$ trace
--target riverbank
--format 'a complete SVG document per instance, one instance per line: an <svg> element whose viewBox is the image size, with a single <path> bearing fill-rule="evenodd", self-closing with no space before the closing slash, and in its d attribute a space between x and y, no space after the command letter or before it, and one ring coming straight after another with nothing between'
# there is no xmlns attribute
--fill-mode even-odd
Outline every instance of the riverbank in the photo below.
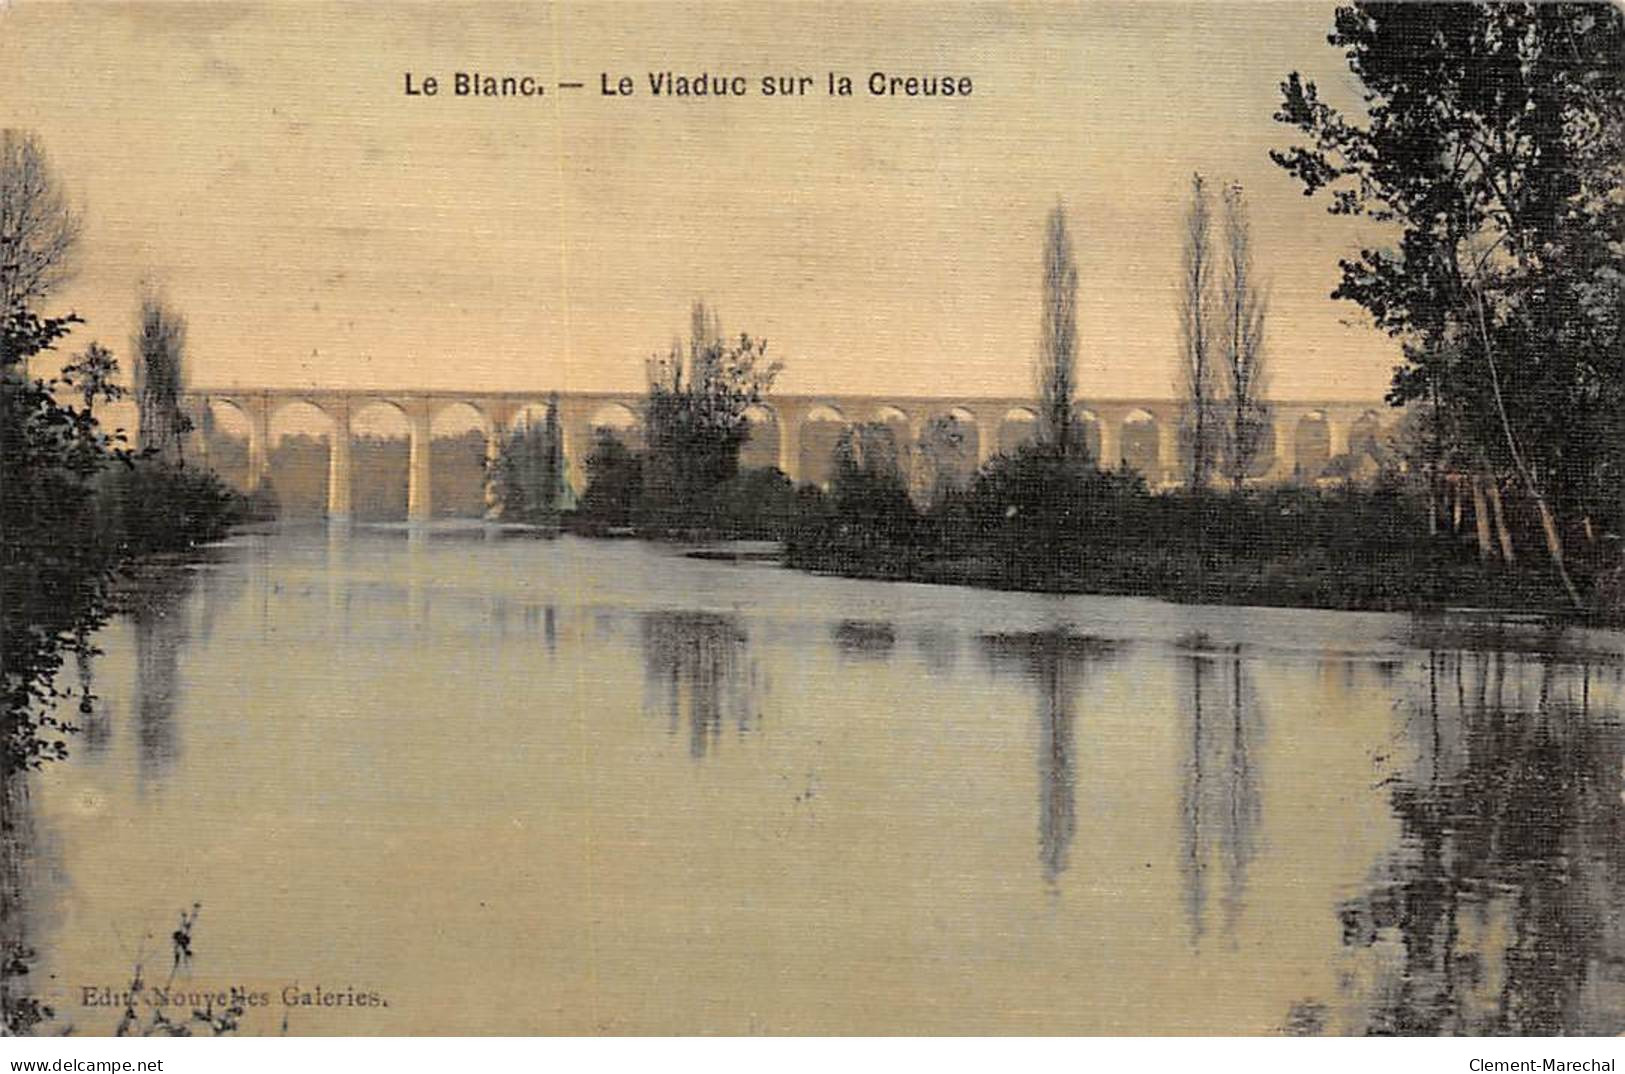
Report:
<svg viewBox="0 0 1625 1074"><path fill-rule="evenodd" d="M1487 549L1470 517L1430 518L1426 491L1396 474L1370 485L1293 486L1226 492L1215 490L1150 492L1139 478L1033 452L994 462L967 489L941 498L924 510L884 475L842 474L822 513L787 535L785 562L794 568L859 577L964 585L1003 590L1148 596L1179 603L1299 607L1360 611L1427 612L1462 606L1504 609L1585 621L1624 622L1618 546L1593 529L1568 535L1567 567L1587 602L1577 608L1545 553L1539 522L1508 510L1502 549Z"/></svg>
<svg viewBox="0 0 1625 1074"><path fill-rule="evenodd" d="M883 582L906 582L1012 592L1148 597L1173 603L1426 614L1463 609L1614 628L1625 626L1625 617L1603 611L1579 614L1567 603L1557 579L1538 561L1513 573L1480 564L1467 547L1448 538L1396 548L1379 541L1364 542L1351 530L1335 548L1312 542L1259 548L1256 555L1223 548L1201 552L1199 534L1155 546L1120 540L985 545L980 549L965 535L924 534L909 544L887 539L861 527L827 525L828 518L814 517L773 537L716 527L652 528L601 525L566 514L557 526L442 518L427 531L443 536L464 531L507 540L549 540L563 535L612 544L646 542L681 550L684 558L731 563L772 563L811 574ZM353 529L403 533L418 532L423 525L399 521L357 521ZM283 523L258 521L232 527L235 534L279 532ZM153 561L157 570L195 555Z"/></svg>
<svg viewBox="0 0 1625 1074"><path fill-rule="evenodd" d="M1557 584L1530 586L1527 579L1498 579L1458 565L1393 564L1369 559L1334 560L1315 550L1283 559L1217 563L1176 551L1147 556L1105 555L1087 564L1059 564L1035 568L1031 563L1003 561L990 556L850 556L840 549L802 547L781 557L786 567L822 574L861 579L961 586L993 590L1088 595L1153 597L1170 603L1307 608L1326 610L1428 613L1463 607L1530 614L1616 626L1625 625L1619 616L1577 614L1565 601Z"/></svg>
<svg viewBox="0 0 1625 1074"><path fill-rule="evenodd" d="M1029 445L985 463L968 483L913 489L890 456L839 453L829 487L793 485L775 469L748 471L679 508L647 504L630 481L604 483L611 491L583 497L581 509L561 517L563 531L591 537L631 536L684 543L714 538L779 540L786 567L862 579L956 585L998 590L1155 597L1173 602L1421 613L1465 605L1592 622L1625 623L1625 570L1614 520L1567 512L1576 520L1563 537L1566 565L1584 604L1577 608L1546 551L1547 535L1531 505L1509 496L1492 519L1459 500L1452 507L1415 475L1390 468L1368 482L1310 483L1240 489L1153 490L1132 470L1100 471L1088 459Z"/></svg>

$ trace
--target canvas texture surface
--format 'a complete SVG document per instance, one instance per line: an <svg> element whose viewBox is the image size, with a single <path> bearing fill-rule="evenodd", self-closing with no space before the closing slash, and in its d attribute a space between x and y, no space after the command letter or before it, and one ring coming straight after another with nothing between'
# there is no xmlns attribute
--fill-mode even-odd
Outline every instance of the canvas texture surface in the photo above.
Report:
<svg viewBox="0 0 1625 1074"><path fill-rule="evenodd" d="M607 1034L1610 1035L1625 1032L1625 185L1625 15L1607 4L1005 3L132 4L0 2L0 461L5 779L0 811L0 989L6 1034L406 1036Z"/></svg>

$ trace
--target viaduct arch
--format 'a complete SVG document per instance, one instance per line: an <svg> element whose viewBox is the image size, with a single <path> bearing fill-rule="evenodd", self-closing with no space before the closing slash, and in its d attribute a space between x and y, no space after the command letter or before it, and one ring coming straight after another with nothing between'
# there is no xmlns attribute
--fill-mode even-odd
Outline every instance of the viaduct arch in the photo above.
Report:
<svg viewBox="0 0 1625 1074"><path fill-rule="evenodd" d="M381 403L404 415L408 430L408 517L416 522L431 518L431 448L434 419L443 412L464 405L476 414L486 437L486 459L495 460L509 431L556 405L568 480L580 492L585 479L585 461L600 426L640 441L642 394L608 392L489 392L221 388L189 390L182 403L194 413L220 403L241 412L248 424L248 490L261 486L268 471L272 417L288 406L307 403L330 421L327 514L334 519L350 518L353 507L351 471L352 416ZM797 483L808 475L802 449L804 432L814 421L885 423L902 443L917 443L928 422L951 416L966 426L978 466L1031 436L1037 422L1034 400L1021 397L940 398L831 395L771 395L752 411L752 427L772 428L779 469ZM1076 411L1100 465L1113 469L1134 461L1154 486L1171 486L1181 481L1180 435L1184 408L1178 401L1146 399L1091 399L1078 402ZM1351 444L1361 450L1391 435L1400 413L1378 401L1278 401L1270 403L1273 457L1262 481L1285 481L1300 475L1300 432L1323 424L1329 458L1349 455ZM1144 446L1129 460L1128 438Z"/></svg>

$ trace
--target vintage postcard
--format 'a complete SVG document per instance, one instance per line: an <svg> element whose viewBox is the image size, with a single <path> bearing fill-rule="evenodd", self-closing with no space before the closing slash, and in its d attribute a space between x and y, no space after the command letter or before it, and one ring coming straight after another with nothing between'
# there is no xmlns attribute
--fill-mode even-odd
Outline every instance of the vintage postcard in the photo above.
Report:
<svg viewBox="0 0 1625 1074"><path fill-rule="evenodd" d="M8 1037L596 1035L1617 1035L1625 1026L1625 18L1608 3L395 3L0 2L0 342L5 759L0 834L0 995Z"/></svg>

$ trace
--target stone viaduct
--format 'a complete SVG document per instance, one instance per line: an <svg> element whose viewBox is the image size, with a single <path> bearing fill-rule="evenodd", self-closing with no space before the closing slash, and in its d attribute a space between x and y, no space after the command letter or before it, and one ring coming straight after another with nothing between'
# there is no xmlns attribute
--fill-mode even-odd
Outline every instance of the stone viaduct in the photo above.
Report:
<svg viewBox="0 0 1625 1074"><path fill-rule="evenodd" d="M183 403L195 416L212 406L236 409L248 423L248 488L256 488L268 473L272 417L288 406L308 403L329 421L328 516L343 519L351 515L351 462L352 418L377 405L392 408L405 417L409 439L408 518L430 519L432 422L445 411L467 406L485 432L488 458L495 457L510 429L545 415L552 392L518 392L221 388L188 390ZM1036 403L1030 398L823 395L772 395L751 413L753 437L745 452L747 463L775 465L793 480L823 480L832 433L847 424L877 422L892 426L901 443L916 443L927 422L946 415L957 419L978 464L1030 437L1036 428ZM1179 482L1181 403L1153 398L1082 400L1076 407L1094 457L1114 466L1123 462L1141 471L1153 485L1168 486ZM1389 435L1398 413L1380 401L1271 401L1271 425L1264 451L1270 462L1259 480L1288 480L1299 472L1300 443L1323 444L1326 458L1348 455L1352 441ZM634 440L639 435L641 392L559 392L557 398L567 477L578 491L584 479L584 463L597 429L612 429Z"/></svg>

